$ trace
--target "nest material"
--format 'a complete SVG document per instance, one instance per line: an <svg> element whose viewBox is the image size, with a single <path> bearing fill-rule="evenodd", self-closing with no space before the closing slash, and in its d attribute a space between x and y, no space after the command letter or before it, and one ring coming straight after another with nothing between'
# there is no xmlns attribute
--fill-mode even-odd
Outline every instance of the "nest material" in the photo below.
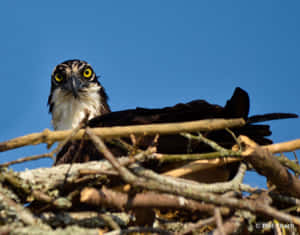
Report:
<svg viewBox="0 0 300 235"><path fill-rule="evenodd" d="M273 156L275 152L299 150L300 140L275 145L261 146L244 136L235 139L237 145L232 149L227 149L200 134L185 134L185 138L196 140L210 146L213 151L196 154L161 154L156 152L155 144L143 150L139 149L133 144L129 156L117 158L113 155L105 143L93 129L86 128L86 136L106 159L95 162L64 164L50 168L43 168L16 173L3 167L1 173L0 197L1 201L0 221L1 225L0 233L7 234L100 234L180 234L203 233L212 231L216 234L222 234L255 232L262 234L277 232L297 232L300 222L298 210L300 193L300 182L298 178L300 167L297 163L282 156ZM255 170L269 181L268 189L251 187L243 182L246 170ZM56 133L48 132L47 136L41 135L41 143L58 138ZM76 136L75 132L68 132L59 148L69 140L71 136ZM237 170L233 176L226 174L232 170L229 165L238 162L236 166ZM12 146L10 141L0 144L0 146ZM46 156L53 156L58 150L56 149ZM2 164L7 166L15 162Z"/></svg>

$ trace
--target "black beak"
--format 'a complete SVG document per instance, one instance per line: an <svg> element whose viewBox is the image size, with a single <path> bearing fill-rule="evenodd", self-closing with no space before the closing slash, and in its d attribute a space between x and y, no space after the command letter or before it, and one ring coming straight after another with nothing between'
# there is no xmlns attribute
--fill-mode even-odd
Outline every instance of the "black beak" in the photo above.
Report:
<svg viewBox="0 0 300 235"><path fill-rule="evenodd" d="M81 87L82 89L82 82L77 78L72 76L72 78L71 76L65 84L64 83L64 88L69 91L72 92L73 96L76 98L78 98L78 92Z"/></svg>

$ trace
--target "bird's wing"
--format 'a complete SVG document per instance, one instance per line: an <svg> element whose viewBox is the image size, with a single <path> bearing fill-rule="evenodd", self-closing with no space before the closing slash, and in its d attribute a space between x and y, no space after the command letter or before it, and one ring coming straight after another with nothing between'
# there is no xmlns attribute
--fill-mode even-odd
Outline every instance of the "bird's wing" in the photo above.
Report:
<svg viewBox="0 0 300 235"><path fill-rule="evenodd" d="M285 114L281 113L260 115L248 118L249 108L249 97L247 93L240 88L236 88L233 94L224 107L209 103L203 100L197 100L183 104L181 103L171 107L167 107L159 109L153 109L139 108L128 110L113 112L99 116L90 120L87 126L94 127L105 127L148 124L155 123L169 123L189 121L216 118L244 118L248 123L244 126L240 128L234 128L233 131L237 136L241 134L248 136L261 145L266 144L270 144L271 140L266 137L272 134L268 125L258 125L253 123L260 121L287 118L293 118L298 116L294 114ZM97 151L92 148L92 144L87 145L81 144L81 146L78 141L67 144L57 156L56 164L72 161L84 161L100 159L101 155ZM179 135L168 135L159 137L158 146L158 151L162 153L185 153L187 150L188 141L183 137ZM205 133L207 137L215 141L225 147L230 147L235 144L235 141L227 131L213 131L215 132ZM195 152L205 152L211 150L204 143L198 143L193 145L190 151ZM144 141L140 141L140 148L146 147L149 143L149 138L144 138ZM113 149L115 155L122 155L124 152ZM77 153L77 159L73 158Z"/></svg>

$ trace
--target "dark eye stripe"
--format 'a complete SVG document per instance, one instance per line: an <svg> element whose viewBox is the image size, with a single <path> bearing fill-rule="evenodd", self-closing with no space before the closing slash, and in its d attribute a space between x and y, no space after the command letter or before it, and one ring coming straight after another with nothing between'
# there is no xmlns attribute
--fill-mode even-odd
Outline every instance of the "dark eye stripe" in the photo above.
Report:
<svg viewBox="0 0 300 235"><path fill-rule="evenodd" d="M86 65L86 63L80 63L78 66L78 70L82 70Z"/></svg>
<svg viewBox="0 0 300 235"><path fill-rule="evenodd" d="M56 82L55 77L55 75L58 73L62 75L64 78L70 75L69 73L72 72L80 73L83 77L90 79L88 80L93 80L96 78L96 74L94 72L92 68L87 62L80 60L67 60L69 61L64 61L64 62L56 66L53 72L52 73L52 77ZM86 69L90 69L91 71L90 73L86 73L85 71Z"/></svg>

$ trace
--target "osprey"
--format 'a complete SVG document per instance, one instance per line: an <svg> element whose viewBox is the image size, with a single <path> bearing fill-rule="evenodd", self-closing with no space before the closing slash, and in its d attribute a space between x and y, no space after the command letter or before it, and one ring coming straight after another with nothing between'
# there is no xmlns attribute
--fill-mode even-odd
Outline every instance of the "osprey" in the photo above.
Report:
<svg viewBox="0 0 300 235"><path fill-rule="evenodd" d="M224 107L209 103L203 100L197 100L184 104L178 104L172 107L168 107L160 109L151 109L139 108L115 112L111 112L107 103L108 97L91 66L87 62L79 60L68 60L56 66L51 77L51 91L48 101L49 107L49 111L52 115L52 123L55 130L61 130L74 128L80 124L87 116L88 121L87 125L91 127L104 127L158 123L164 123L189 121L213 118L244 118L247 123L245 126L231 130L237 135L243 134L248 136L260 144L270 144L272 141L266 138L271 132L268 125L259 125L253 123L276 119L298 117L294 114L275 113L248 117L249 107L249 98L247 93L240 88L236 88L233 94ZM90 141L85 140L84 144L79 144L79 141L69 141L57 155L55 164L75 162L82 162L101 159L102 155L93 146ZM160 136L157 143L157 151L161 153L186 153L187 151L198 153L210 151L209 147L202 143L190 143L187 139L180 135L169 135L165 136ZM225 131L215 131L213 132L204 133L206 137L215 141L225 147L231 148L235 143L231 135ZM116 156L127 155L128 153L116 146L107 143L111 150ZM151 143L149 139L145 137L142 141L139 141L139 148L145 148Z"/></svg>
<svg viewBox="0 0 300 235"><path fill-rule="evenodd" d="M105 91L98 80L98 78L90 65L86 62L78 60L68 60L56 66L52 74L51 83L51 92L48 100L49 110L52 114L52 123L55 130L62 130L75 128L85 117L87 113L89 115L88 119L105 114L110 112L110 109L107 103L107 96Z"/></svg>

